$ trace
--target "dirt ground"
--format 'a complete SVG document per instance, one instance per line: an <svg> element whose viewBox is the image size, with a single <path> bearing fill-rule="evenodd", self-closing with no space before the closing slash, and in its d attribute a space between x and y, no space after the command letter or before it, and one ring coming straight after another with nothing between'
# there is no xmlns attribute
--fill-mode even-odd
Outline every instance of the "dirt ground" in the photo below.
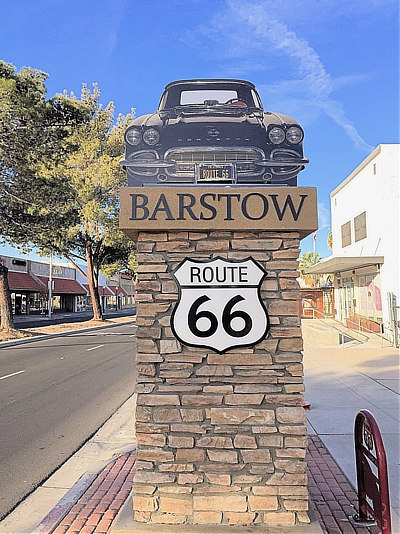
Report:
<svg viewBox="0 0 400 534"><path fill-rule="evenodd" d="M90 320L79 322L69 323L65 323L54 325L50 325L32 328L13 330L0 330L0 342L20 339L28 337L39 336L83 329L114 324L118 324L134 320L135 316L126 316L124 317L118 317L101 321Z"/></svg>

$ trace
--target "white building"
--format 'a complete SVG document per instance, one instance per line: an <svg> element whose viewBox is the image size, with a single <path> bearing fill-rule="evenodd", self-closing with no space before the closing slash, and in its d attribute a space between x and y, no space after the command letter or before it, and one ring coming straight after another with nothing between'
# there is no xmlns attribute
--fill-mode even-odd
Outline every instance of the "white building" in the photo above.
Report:
<svg viewBox="0 0 400 534"><path fill-rule="evenodd" d="M335 301L335 315L337 319L344 321L351 327L359 327L376 331L382 331L391 339L394 335L394 312L393 297L400 305L399 278L399 213L400 209L399 192L400 144L381 144L331 193L331 212L333 243L333 255L306 271L312 273L334 273Z"/></svg>

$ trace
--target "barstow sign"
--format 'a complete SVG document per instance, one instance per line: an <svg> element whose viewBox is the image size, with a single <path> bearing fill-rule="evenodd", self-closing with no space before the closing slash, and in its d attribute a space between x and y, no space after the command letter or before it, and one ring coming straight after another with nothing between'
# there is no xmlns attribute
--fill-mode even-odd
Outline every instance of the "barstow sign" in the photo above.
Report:
<svg viewBox="0 0 400 534"><path fill-rule="evenodd" d="M317 228L317 211L316 188L308 187L220 187L216 186L206 187L126 187L121 190L120 228L134 240L139 230L165 230L166 226L171 230L202 230L221 229L246 230L246 229L299 231L302 238L309 234Z"/></svg>

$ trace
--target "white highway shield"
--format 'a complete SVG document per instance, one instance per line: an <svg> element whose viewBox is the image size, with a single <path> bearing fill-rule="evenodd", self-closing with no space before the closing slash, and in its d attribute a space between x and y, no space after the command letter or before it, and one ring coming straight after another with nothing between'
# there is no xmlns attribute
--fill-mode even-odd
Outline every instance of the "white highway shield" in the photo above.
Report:
<svg viewBox="0 0 400 534"><path fill-rule="evenodd" d="M171 324L174 335L182 343L191 346L210 348L220 354L236 347L253 346L265 338L269 330L269 317L260 295L261 283L267 272L251 257L244 260L230 260L219 257L204 261L198 261L187 258L179 265L174 274L179 290L179 299L172 313Z"/></svg>

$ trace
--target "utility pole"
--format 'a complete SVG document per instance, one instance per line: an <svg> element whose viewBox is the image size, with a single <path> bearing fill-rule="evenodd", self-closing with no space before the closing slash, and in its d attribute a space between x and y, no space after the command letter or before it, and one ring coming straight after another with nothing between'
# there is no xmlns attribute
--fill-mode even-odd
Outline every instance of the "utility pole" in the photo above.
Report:
<svg viewBox="0 0 400 534"><path fill-rule="evenodd" d="M52 293L53 285L52 274L53 262L52 251L51 249L50 256L49 271L48 292L49 299L48 308L48 317L51 318L52 314Z"/></svg>
<svg viewBox="0 0 400 534"><path fill-rule="evenodd" d="M313 234L313 265L317 264L316 263L316 231L314 231ZM318 275L314 274L314 288L316 288L317 284L317 276Z"/></svg>

